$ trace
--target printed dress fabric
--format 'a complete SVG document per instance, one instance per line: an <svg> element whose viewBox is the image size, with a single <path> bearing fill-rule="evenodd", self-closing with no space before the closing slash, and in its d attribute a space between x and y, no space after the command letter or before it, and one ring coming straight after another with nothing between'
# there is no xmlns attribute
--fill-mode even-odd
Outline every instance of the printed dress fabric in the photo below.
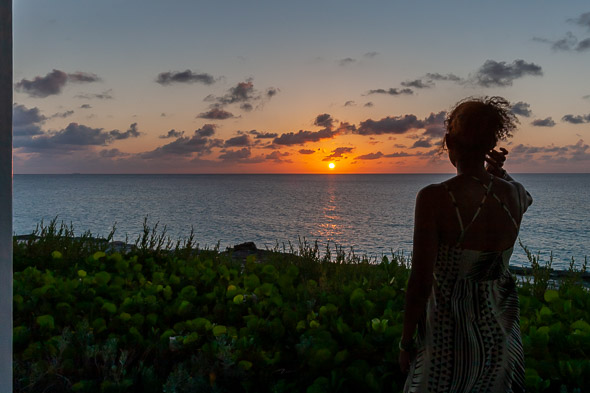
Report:
<svg viewBox="0 0 590 393"><path fill-rule="evenodd" d="M411 365L403 393L471 392L475 393L524 392L524 357L520 332L518 296L514 280L508 269L509 261L513 248L502 251L478 251L460 248L460 240L456 246L440 245L434 268L434 285L423 315L418 324L416 357ZM457 213L462 229L461 240L468 226L464 228L457 208ZM492 181L486 189L490 195ZM491 194L505 207L496 196Z"/></svg>

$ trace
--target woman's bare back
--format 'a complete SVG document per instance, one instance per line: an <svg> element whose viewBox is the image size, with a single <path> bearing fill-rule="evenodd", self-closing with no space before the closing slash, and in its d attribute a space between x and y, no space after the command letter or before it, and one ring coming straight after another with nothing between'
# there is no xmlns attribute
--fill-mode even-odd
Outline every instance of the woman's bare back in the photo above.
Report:
<svg viewBox="0 0 590 393"><path fill-rule="evenodd" d="M458 175L436 186L440 202L437 218L437 226L440 242L445 244L456 245L462 233L457 210L465 230L464 236L460 243L460 248L485 251L500 251L512 247L518 237L518 226L524 212L522 198L521 184L505 181L498 178L478 180L469 175ZM492 188L472 223L471 222L487 192L486 187L491 184ZM456 207L452 200L454 196Z"/></svg>

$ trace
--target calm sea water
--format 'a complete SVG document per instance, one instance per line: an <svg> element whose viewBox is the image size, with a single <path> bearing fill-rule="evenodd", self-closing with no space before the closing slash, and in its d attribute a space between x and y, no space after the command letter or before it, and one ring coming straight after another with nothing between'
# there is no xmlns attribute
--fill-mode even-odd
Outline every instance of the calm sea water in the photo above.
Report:
<svg viewBox="0 0 590 393"><path fill-rule="evenodd" d="M247 241L254 241L258 248L272 248L277 244L297 243L299 238L340 247L373 257L394 252L410 253L415 195L425 185L446 180L450 175L395 175L14 175L14 233L29 234L42 219L46 222L56 217L67 224L72 223L77 234L89 230L96 235L107 235L116 222L116 240L136 239L141 230L144 217L152 224L166 225L169 235L174 239L187 237L192 226L201 247L220 245L222 249ZM526 214L519 234L522 242L545 261L553 251L555 267L564 268L572 258L581 263L590 252L590 211L587 206L590 193L590 174L522 174L515 176L534 196L534 203ZM512 261L514 265L527 265L524 251L517 245Z"/></svg>

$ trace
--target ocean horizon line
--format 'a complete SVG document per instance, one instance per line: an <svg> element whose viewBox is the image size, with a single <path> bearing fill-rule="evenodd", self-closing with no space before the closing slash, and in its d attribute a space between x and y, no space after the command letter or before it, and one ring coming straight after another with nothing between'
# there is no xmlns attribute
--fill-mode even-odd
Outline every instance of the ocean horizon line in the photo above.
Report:
<svg viewBox="0 0 590 393"><path fill-rule="evenodd" d="M230 176L251 175L312 175L328 175L332 176L359 175L455 175L455 172L394 172L390 173L372 172L350 173L337 173L325 172L317 173L301 172L279 173L177 173L173 172L167 173L89 173L71 172L69 173L14 173L13 176L65 176L80 175L119 176L117 175L126 176L132 175L137 176L173 175L176 176L213 176L226 175ZM537 175L588 175L590 172L509 172L514 175L528 175L532 174Z"/></svg>

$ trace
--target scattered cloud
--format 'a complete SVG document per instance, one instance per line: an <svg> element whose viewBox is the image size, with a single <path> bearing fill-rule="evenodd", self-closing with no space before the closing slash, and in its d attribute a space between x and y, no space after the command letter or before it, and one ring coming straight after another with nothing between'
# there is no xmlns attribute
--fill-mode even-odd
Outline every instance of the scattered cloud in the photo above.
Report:
<svg viewBox="0 0 590 393"><path fill-rule="evenodd" d="M379 151L375 153L370 153L363 155L355 157L355 160L374 160L382 158L391 158L406 157L411 156L411 154L404 152L396 152L389 154L384 154L380 151Z"/></svg>
<svg viewBox="0 0 590 393"><path fill-rule="evenodd" d="M314 122L314 125L328 128L332 127L334 121L330 114L325 113L317 116Z"/></svg>
<svg viewBox="0 0 590 393"><path fill-rule="evenodd" d="M350 101L346 101L344 105L344 107L352 106L356 106L356 105L355 101L349 100Z"/></svg>
<svg viewBox="0 0 590 393"><path fill-rule="evenodd" d="M52 118L65 118L70 116L74 114L74 111L72 110L68 110L68 111L56 113L55 114L50 117Z"/></svg>
<svg viewBox="0 0 590 393"><path fill-rule="evenodd" d="M432 81L419 79L414 79L416 80L406 81L402 82L401 85L405 87L411 87L419 89L427 88L431 88L434 87L434 83Z"/></svg>
<svg viewBox="0 0 590 393"><path fill-rule="evenodd" d="M304 144L308 142L317 142L323 139L331 139L338 133L328 128L318 131L308 131L300 130L296 133L292 132L282 134L278 137L273 140L273 144L278 145L283 145L288 146L293 145Z"/></svg>
<svg viewBox="0 0 590 393"><path fill-rule="evenodd" d="M483 87L502 87L511 86L514 80L521 78L528 75L538 76L543 75L542 67L533 63L528 63L523 60L519 59L509 64L505 62L499 62L492 60L486 60L482 66L478 69L471 79L472 82Z"/></svg>
<svg viewBox="0 0 590 393"><path fill-rule="evenodd" d="M196 117L199 118L215 120L222 120L234 117L235 116L231 113L222 109L218 108L213 108L208 111L203 113L201 113Z"/></svg>
<svg viewBox="0 0 590 393"><path fill-rule="evenodd" d="M333 150L332 150L331 154L325 157L324 157L323 161L330 161L336 158L347 158L343 155L346 154L350 153L356 148L352 147L339 147Z"/></svg>
<svg viewBox="0 0 590 393"><path fill-rule="evenodd" d="M551 127L555 126L556 123L554 121L551 117L548 117L544 119L536 119L531 122L531 125L538 127Z"/></svg>
<svg viewBox="0 0 590 393"><path fill-rule="evenodd" d="M170 129L167 134L161 135L158 137L161 139L175 138L179 138L183 136L184 135L184 131L177 131L174 129Z"/></svg>
<svg viewBox="0 0 590 393"><path fill-rule="evenodd" d="M529 117L533 114L532 113L530 109L530 104L520 101L521 102L517 102L511 106L511 110L513 114L518 115L525 117Z"/></svg>
<svg viewBox="0 0 590 393"><path fill-rule="evenodd" d="M573 145L557 146L552 144L547 146L535 146L520 144L513 147L511 152L514 156L510 161L517 163L521 163L525 162L530 163L540 158L546 165L549 162L562 163L584 161L590 161L590 146L581 139Z"/></svg>
<svg viewBox="0 0 590 393"><path fill-rule="evenodd" d="M397 96L398 95L409 95L413 94L413 90L408 88L399 89L397 88L390 88L388 89L377 89L369 90L368 94L384 94Z"/></svg>
<svg viewBox="0 0 590 393"><path fill-rule="evenodd" d="M557 51L573 51L582 52L590 49L590 38L580 40L571 32L567 32L564 37L557 40L551 40L537 37L533 38L533 41L549 44L552 50Z"/></svg>
<svg viewBox="0 0 590 393"><path fill-rule="evenodd" d="M292 160L286 159L283 158L286 157L290 155L290 153L286 152L282 153L278 151L271 152L273 153L268 154L264 157L266 160L270 160L279 163L286 162L291 164Z"/></svg>
<svg viewBox="0 0 590 393"><path fill-rule="evenodd" d="M94 93L90 94L86 93L81 93L75 96L76 98L87 99L97 99L106 100L113 99L112 92L112 88L101 93Z"/></svg>
<svg viewBox="0 0 590 393"><path fill-rule="evenodd" d="M373 58L379 55L379 52L373 51L372 51L365 53L363 56L363 57L368 58Z"/></svg>
<svg viewBox="0 0 590 393"><path fill-rule="evenodd" d="M163 72L159 74L156 79L156 82L162 85L169 85L173 83L201 83L207 85L211 85L216 81L212 75L205 73L197 73L188 69L184 71L175 71Z"/></svg>
<svg viewBox="0 0 590 393"><path fill-rule="evenodd" d="M229 139L225 141L224 146L225 147L241 147L248 146L252 145L252 142L249 136L250 135L241 135Z"/></svg>
<svg viewBox="0 0 590 393"><path fill-rule="evenodd" d="M23 79L15 84L16 90L27 94L32 97L43 98L52 95L60 94L68 82L77 83L87 83L100 81L100 78L95 74L83 72L75 72L69 74L60 70L54 69L53 71L44 76L36 76L33 80Z"/></svg>
<svg viewBox="0 0 590 393"><path fill-rule="evenodd" d="M432 145L429 140L425 139L419 139L409 148L427 148L432 147Z"/></svg>
<svg viewBox="0 0 590 393"><path fill-rule="evenodd" d="M364 104L364 107L373 107L374 105L374 103L372 102L368 102Z"/></svg>
<svg viewBox="0 0 590 393"><path fill-rule="evenodd" d="M66 128L55 132L45 132L32 138L15 139L14 148L20 148L26 152L55 151L68 152L66 151L85 149L92 146L105 146L117 140L139 137L140 133L137 129L137 123L133 123L127 131L121 132L118 130L106 131L101 128L94 128L76 123L70 123Z"/></svg>
<svg viewBox="0 0 590 393"><path fill-rule="evenodd" d="M338 60L338 64L341 66L347 66L352 64L356 62L356 59L348 57L346 58L345 58Z"/></svg>
<svg viewBox="0 0 590 393"><path fill-rule="evenodd" d="M463 79L451 73L446 74L434 73L427 73L425 77L429 80L434 81L448 81L459 82L463 81Z"/></svg>
<svg viewBox="0 0 590 393"><path fill-rule="evenodd" d="M564 121L573 124L577 124L590 123L590 114L584 115L578 115L566 114L566 115L562 117L562 121Z"/></svg>
<svg viewBox="0 0 590 393"><path fill-rule="evenodd" d="M582 27L585 27L589 32L590 30L590 12L587 12L582 14L576 18L568 19L568 22L572 22Z"/></svg>
<svg viewBox="0 0 590 393"><path fill-rule="evenodd" d="M99 151L99 156L105 158L113 158L124 157L130 155L127 153L121 152L119 149L115 148L111 149L104 149Z"/></svg>
<svg viewBox="0 0 590 393"><path fill-rule="evenodd" d="M175 140L165 145L158 147L151 151L145 152L140 154L140 157L147 159L167 157L174 157L181 156L188 157L194 154L198 156L209 154L212 152L212 147L223 147L223 141L219 139L214 139L210 138L215 134L215 125L211 124L205 124L202 128L195 130L193 136L180 136Z"/></svg>
<svg viewBox="0 0 590 393"><path fill-rule="evenodd" d="M39 109L36 107L32 108L28 108L20 104L13 104L13 133L15 140L20 137L30 137L43 134L41 126L47 118L41 114Z"/></svg>
<svg viewBox="0 0 590 393"><path fill-rule="evenodd" d="M261 104L275 96L280 91L277 89L272 87L267 89L262 93L254 88L254 85L251 79L241 82L230 88L227 93L222 96L218 96L210 95L205 98L205 101L214 102L211 107L220 109L227 105L236 104L240 104L240 108L245 111L250 111L254 109L254 103Z"/></svg>
<svg viewBox="0 0 590 393"><path fill-rule="evenodd" d="M307 155L314 154L315 152L315 150L307 149L301 149L298 151L300 154Z"/></svg>
<svg viewBox="0 0 590 393"><path fill-rule="evenodd" d="M91 105L87 104L83 104L79 107L82 109L90 109L92 108Z"/></svg>
<svg viewBox="0 0 590 393"><path fill-rule="evenodd" d="M368 119L360 123L356 132L361 135L401 134L403 134L413 129L419 129L426 128L426 134L430 136L438 136L442 131L445 112L440 112L436 114L432 113L423 120L419 120L414 114L408 114L401 116L386 117L379 120Z"/></svg>
<svg viewBox="0 0 590 393"><path fill-rule="evenodd" d="M256 139L272 139L277 137L279 135L276 133L260 132L256 130L252 130L248 132L248 133L255 136Z"/></svg>

